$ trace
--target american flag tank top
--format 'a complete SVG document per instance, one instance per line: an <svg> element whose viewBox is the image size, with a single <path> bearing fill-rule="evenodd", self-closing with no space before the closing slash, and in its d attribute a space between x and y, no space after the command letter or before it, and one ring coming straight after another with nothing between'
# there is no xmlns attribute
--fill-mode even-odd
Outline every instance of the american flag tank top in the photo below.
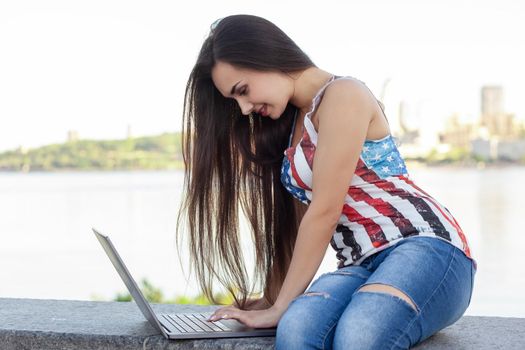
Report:
<svg viewBox="0 0 525 350"><path fill-rule="evenodd" d="M358 265L369 256L397 243L401 240L413 236L428 236L443 240L459 248L468 257L476 262L471 255L466 237L459 225L449 211L410 179L404 161L399 152L394 138L390 134L381 140L366 140L361 151L357 166L351 181L337 226L330 243L336 253L339 268L353 264ZM327 86L336 79L355 78L332 76L313 99L311 109L304 117L302 138L296 147L291 145L293 130L291 134L289 147L285 150L281 171L281 182L296 199L307 205L312 201L312 170L317 141L317 133L311 120L310 116L318 105Z"/></svg>

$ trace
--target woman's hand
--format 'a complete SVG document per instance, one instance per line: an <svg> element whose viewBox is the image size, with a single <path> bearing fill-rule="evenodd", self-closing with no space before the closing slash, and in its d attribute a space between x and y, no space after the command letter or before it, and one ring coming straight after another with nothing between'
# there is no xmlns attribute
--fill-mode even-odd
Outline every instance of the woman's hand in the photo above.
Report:
<svg viewBox="0 0 525 350"><path fill-rule="evenodd" d="M276 327L281 317L285 310L278 309L277 307L273 306L267 309L261 310L242 310L233 306L228 306L216 310L209 319L209 321L216 321L222 319L235 319L249 327L256 328L265 328Z"/></svg>

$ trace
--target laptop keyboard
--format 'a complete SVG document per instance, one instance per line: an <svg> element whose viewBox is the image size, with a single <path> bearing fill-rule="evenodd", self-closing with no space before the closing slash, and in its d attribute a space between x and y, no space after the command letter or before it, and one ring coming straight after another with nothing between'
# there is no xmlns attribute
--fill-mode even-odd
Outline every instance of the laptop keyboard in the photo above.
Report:
<svg viewBox="0 0 525 350"><path fill-rule="evenodd" d="M179 313L177 314L162 314L161 316L163 317L178 330L183 333L190 332L192 333L197 332L219 332L230 331L232 330L220 321L208 322L207 319L211 314L199 313Z"/></svg>

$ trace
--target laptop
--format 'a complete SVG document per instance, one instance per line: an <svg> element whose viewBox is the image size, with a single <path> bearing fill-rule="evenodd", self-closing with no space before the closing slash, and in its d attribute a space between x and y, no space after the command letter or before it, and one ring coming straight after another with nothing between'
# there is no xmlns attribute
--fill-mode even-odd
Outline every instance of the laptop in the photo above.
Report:
<svg viewBox="0 0 525 350"><path fill-rule="evenodd" d="M224 319L212 322L206 320L211 316L212 312L192 313L155 314L150 305L138 287L108 236L103 235L93 228L93 232L98 240L129 291L133 299L149 323L167 339L187 339L212 338L275 336L276 328L251 328L234 319Z"/></svg>

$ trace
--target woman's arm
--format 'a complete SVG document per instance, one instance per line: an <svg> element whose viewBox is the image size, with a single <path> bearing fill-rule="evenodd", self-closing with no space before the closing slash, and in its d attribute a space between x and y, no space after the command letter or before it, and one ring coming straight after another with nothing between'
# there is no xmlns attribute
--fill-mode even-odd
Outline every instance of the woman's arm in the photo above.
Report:
<svg viewBox="0 0 525 350"><path fill-rule="evenodd" d="M313 278L321 263L342 211L346 194L357 165L360 153L367 134L368 126L372 118L373 110L369 91L363 84L353 80L337 80L327 87L322 101L317 112L319 123L317 146L314 158L312 188L312 200L300 224L293 255L285 280L275 303L274 307L284 311L292 300L304 291Z"/></svg>

